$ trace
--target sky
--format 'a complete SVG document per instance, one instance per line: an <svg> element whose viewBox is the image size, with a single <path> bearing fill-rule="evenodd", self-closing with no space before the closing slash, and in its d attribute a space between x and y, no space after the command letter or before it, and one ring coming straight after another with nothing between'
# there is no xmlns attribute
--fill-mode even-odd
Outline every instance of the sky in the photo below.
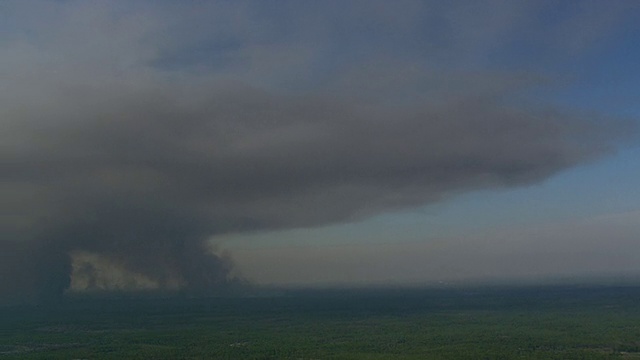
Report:
<svg viewBox="0 0 640 360"><path fill-rule="evenodd" d="M60 1L5 1L0 4L0 159L3 170L0 175L0 300L9 302L56 298L69 291L117 291L166 290L208 294L240 282L260 285L301 286L422 285L476 281L536 281L639 276L640 164L639 120L640 6L636 1L199 1Z"/></svg>

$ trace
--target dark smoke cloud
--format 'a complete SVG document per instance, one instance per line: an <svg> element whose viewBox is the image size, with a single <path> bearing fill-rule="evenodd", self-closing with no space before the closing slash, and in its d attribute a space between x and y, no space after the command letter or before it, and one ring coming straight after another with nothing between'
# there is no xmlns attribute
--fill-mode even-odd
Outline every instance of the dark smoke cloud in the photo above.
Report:
<svg viewBox="0 0 640 360"><path fill-rule="evenodd" d="M7 302L18 302L26 299L38 301L53 301L70 285L71 266L69 256L62 247L42 243L2 241L0 243L0 277L2 281L0 289L0 304Z"/></svg>
<svg viewBox="0 0 640 360"><path fill-rule="evenodd" d="M12 292L31 283L40 292L64 290L69 280L69 252L81 250L97 253L163 284L176 274L182 278L187 288L202 289L227 282L230 268L227 261L203 251L202 244L209 236L229 232L312 226L355 220L372 214L440 200L458 192L482 188L521 185L540 181L558 171L601 155L610 139L599 136L597 127L562 114L518 110L490 102L466 99L439 108L419 106L399 109L369 104L358 106L334 100L272 95L250 89L219 89L216 84L197 88L173 83L170 91L142 91L122 98L106 94L94 94L104 101L105 109L75 102L87 92L80 87L60 100L74 105L75 116L47 114L55 128L30 131L31 141L25 142L8 159L3 188L21 205L10 210L14 217L4 234L14 234L4 245L22 247L5 263L7 279L16 279L5 291ZM24 223L24 231L10 227ZM15 278L16 273L29 279Z"/></svg>
<svg viewBox="0 0 640 360"><path fill-rule="evenodd" d="M610 151L618 138L613 122L608 123L612 131L604 131L598 120L563 111L515 104L510 95L533 85L530 76L481 73L464 82L465 75L452 70L430 78L443 85L442 90L432 89L406 103L394 101L393 90L384 87L397 62L385 62L384 69L367 70L364 77L349 69L349 87L360 81L367 94L357 94L341 81L326 81L319 91L284 92L242 81L228 81L211 70L194 74L177 73L157 59L149 63L150 53L138 35L147 33L134 27L128 37L137 46L107 44L132 57L131 64L113 70L109 51L100 49L105 58L97 61L90 51L83 52L68 45L88 46L84 34L70 33L82 39L49 44L47 39L8 51L17 60L4 65L15 72L8 79L13 91L3 97L2 204L0 250L0 296L8 299L49 298L62 293L70 284L72 252L92 252L156 282L163 288L177 277L185 289L204 291L222 286L232 281L230 259L207 250L207 238L224 233L315 226L357 220L371 215L443 200L462 191L525 185L539 182L562 170L589 161ZM79 58L52 65L56 72L38 67L41 56L56 45ZM411 74L392 85L410 93L418 80ZM124 27L108 22L94 34L99 44L112 30ZM95 285L95 269L87 267L78 270Z"/></svg>

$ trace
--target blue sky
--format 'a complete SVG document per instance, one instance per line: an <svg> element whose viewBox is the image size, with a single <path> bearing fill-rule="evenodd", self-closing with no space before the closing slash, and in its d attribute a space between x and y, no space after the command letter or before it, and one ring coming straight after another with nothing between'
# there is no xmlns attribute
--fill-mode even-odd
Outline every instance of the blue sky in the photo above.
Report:
<svg viewBox="0 0 640 360"><path fill-rule="evenodd" d="M639 276L640 212L639 74L640 6L634 1L352 1L214 1L206 2L8 1L0 4L0 57L3 160L9 168L0 189L8 216L0 226L5 273L42 278L51 273L60 289L204 288L219 285L237 273L259 284L310 285L347 284L429 284L441 281L543 281L561 278ZM0 294L38 292L8 278L0 280ZM37 265L33 253L50 260Z"/></svg>

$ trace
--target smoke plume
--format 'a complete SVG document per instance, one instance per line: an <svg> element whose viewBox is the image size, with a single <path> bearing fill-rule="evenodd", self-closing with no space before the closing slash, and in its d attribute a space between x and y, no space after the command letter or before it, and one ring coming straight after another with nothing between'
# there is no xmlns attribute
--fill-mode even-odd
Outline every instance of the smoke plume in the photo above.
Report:
<svg viewBox="0 0 640 360"><path fill-rule="evenodd" d="M612 149L620 137L611 121L604 132L598 117L520 102L517 97L545 82L533 74L404 67L408 60L369 59L365 68L357 69L362 59L320 75L309 75L304 92L294 90L300 85L286 76L319 73L313 66L319 55L295 39L283 38L279 29L255 39L238 29L223 33L224 23L195 33L186 22L175 25L168 13L145 11L128 13L83 3L38 4L54 12L32 12L20 2L4 5L13 17L28 19L21 28L4 34L0 68L3 78L0 106L2 150L0 244L0 296L9 299L53 298L69 287L74 253L89 253L150 280L160 289L175 287L197 291L218 288L232 281L230 258L209 250L208 240L213 236L228 233L317 226L357 220L375 214L442 201L463 191L535 184L567 168L598 158ZM99 274L89 266L79 270L90 288L97 286ZM230 10L219 4L204 11L222 22ZM257 27L254 12L234 14ZM210 46L202 55L194 43ZM196 23L209 24L189 10ZM235 45L224 46L224 38Z"/></svg>

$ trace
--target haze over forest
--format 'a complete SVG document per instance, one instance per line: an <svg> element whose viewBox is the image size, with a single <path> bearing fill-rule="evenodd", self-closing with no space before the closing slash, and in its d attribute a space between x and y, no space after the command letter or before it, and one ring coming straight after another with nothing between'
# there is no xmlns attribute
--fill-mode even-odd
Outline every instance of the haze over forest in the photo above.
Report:
<svg viewBox="0 0 640 360"><path fill-rule="evenodd" d="M119 291L164 290L206 295L244 281L260 285L379 284L426 284L472 280L631 277L640 275L640 151L637 134L640 74L640 5L637 1L205 1L3 1L0 5L0 159L2 166L0 189L0 303L56 299L67 291Z"/></svg>

